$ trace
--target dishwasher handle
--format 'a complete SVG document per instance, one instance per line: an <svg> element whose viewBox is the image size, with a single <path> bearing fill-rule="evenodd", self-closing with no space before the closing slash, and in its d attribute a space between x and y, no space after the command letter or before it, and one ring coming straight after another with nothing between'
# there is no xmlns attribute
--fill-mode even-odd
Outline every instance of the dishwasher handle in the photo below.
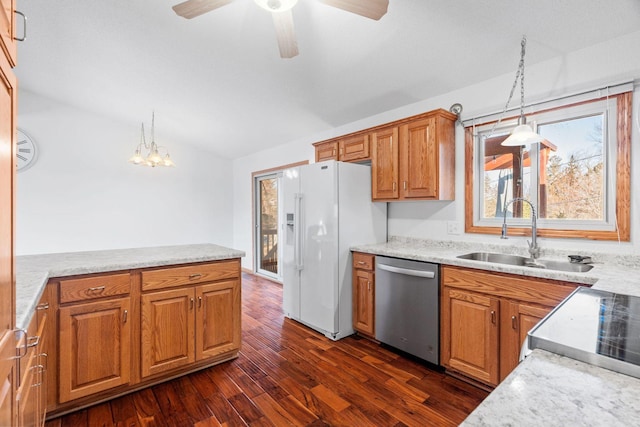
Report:
<svg viewBox="0 0 640 427"><path fill-rule="evenodd" d="M416 270L398 267L377 263L377 267L383 270L391 272L396 273L413 276L427 278L435 278L435 272L430 271L426 271Z"/></svg>

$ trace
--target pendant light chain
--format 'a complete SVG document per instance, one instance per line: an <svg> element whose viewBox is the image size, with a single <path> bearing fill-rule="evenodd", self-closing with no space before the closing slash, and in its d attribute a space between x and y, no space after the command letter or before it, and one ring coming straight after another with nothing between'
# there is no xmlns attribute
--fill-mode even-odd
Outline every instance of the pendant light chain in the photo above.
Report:
<svg viewBox="0 0 640 427"><path fill-rule="evenodd" d="M526 43L526 35L523 35L521 43L521 52L520 59L518 67L514 81L507 101L500 115L498 120L494 124L491 129L491 130L486 138L491 138L493 135L495 130L501 122L505 114L509 107L511 101L515 92L517 85L519 79L521 83L521 95L520 116L523 116L524 104L524 62Z"/></svg>

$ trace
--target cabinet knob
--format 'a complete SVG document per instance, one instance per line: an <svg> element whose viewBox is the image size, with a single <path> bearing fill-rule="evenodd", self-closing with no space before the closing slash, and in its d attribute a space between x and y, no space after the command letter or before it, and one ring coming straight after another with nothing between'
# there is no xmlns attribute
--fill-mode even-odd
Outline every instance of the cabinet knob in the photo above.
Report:
<svg viewBox="0 0 640 427"><path fill-rule="evenodd" d="M517 322L517 318L515 315L511 317L512 323L512 329L516 330L518 329Z"/></svg>
<svg viewBox="0 0 640 427"><path fill-rule="evenodd" d="M101 292L105 290L105 286L99 286L97 287L91 287L86 290L89 292Z"/></svg>
<svg viewBox="0 0 640 427"><path fill-rule="evenodd" d="M371 283L369 280L367 283L368 286L368 290L370 293L371 289Z"/></svg>
<svg viewBox="0 0 640 427"><path fill-rule="evenodd" d="M196 274L191 274L189 275L189 279L191 280L199 278L203 277L202 276L202 274L198 273L194 273Z"/></svg>
<svg viewBox="0 0 640 427"><path fill-rule="evenodd" d="M47 302L40 304L36 306L36 310L40 311L45 310L47 310L49 307L49 303Z"/></svg>
<svg viewBox="0 0 640 427"><path fill-rule="evenodd" d="M201 308L202 306L202 298L200 295L198 298L198 308Z"/></svg>
<svg viewBox="0 0 640 427"><path fill-rule="evenodd" d="M194 298L192 298L194 297L190 298L190 309L193 310L194 306Z"/></svg>
<svg viewBox="0 0 640 427"><path fill-rule="evenodd" d="M123 312L123 323L126 323L128 318L128 310L125 309Z"/></svg>
<svg viewBox="0 0 640 427"><path fill-rule="evenodd" d="M403 188L406 192L407 188L407 181L403 181Z"/></svg>
<svg viewBox="0 0 640 427"><path fill-rule="evenodd" d="M492 309L490 313L491 317L491 322L492 324L496 324L496 312L493 310Z"/></svg>

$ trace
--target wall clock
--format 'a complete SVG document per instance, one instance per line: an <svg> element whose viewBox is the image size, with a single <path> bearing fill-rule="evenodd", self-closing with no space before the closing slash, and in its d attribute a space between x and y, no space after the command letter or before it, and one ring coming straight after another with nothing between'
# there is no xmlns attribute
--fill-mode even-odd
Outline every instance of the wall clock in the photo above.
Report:
<svg viewBox="0 0 640 427"><path fill-rule="evenodd" d="M36 160L37 149L34 140L18 128L17 135L17 141L16 162L17 170L21 171L25 170L34 164Z"/></svg>

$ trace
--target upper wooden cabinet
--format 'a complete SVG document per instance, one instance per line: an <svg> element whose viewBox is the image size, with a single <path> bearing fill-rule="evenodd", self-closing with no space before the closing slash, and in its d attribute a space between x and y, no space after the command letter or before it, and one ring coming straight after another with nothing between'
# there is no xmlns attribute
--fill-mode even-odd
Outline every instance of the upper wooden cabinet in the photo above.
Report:
<svg viewBox="0 0 640 427"><path fill-rule="evenodd" d="M313 144L316 151L316 162L327 160L352 161L371 161L372 175L372 201L426 200L453 200L455 196L455 123L457 116L443 109L433 111L389 123L344 136Z"/></svg>
<svg viewBox="0 0 640 427"><path fill-rule="evenodd" d="M315 161L318 162L329 160L338 160L338 148L339 144L337 140L332 140L314 144L315 148Z"/></svg>
<svg viewBox="0 0 640 427"><path fill-rule="evenodd" d="M0 8L0 48L12 67L15 67L17 63L16 58L17 49L16 45L16 41L14 37L15 33L15 0L0 0L1 7Z"/></svg>
<svg viewBox="0 0 640 427"><path fill-rule="evenodd" d="M336 160L348 162L358 162L370 160L370 134L367 132L363 132L313 144L315 147L316 156L315 154L316 162L328 160Z"/></svg>
<svg viewBox="0 0 640 427"><path fill-rule="evenodd" d="M398 168L398 152L399 134L398 127L394 126L381 129L373 133L372 138L372 200L385 199L398 199L399 195L398 184L399 173Z"/></svg>
<svg viewBox="0 0 640 427"><path fill-rule="evenodd" d="M456 116L444 110L438 110L412 118L396 126L376 132L373 138L372 175L372 199L378 201L419 200L453 200L455 196L455 146L454 127ZM398 133L396 144L391 140L394 136L389 133L396 128Z"/></svg>

